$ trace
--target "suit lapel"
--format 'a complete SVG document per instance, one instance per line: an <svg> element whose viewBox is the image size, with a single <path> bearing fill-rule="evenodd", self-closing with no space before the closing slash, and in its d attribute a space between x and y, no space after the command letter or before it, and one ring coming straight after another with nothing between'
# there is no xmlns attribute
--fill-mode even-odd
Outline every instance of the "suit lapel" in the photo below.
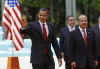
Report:
<svg viewBox="0 0 100 69"><path fill-rule="evenodd" d="M39 22L37 22L37 29L38 29L40 34L43 40L43 36L42 29ZM49 33L47 37L47 41L50 36L52 31L51 26L47 21L47 24Z"/></svg>
<svg viewBox="0 0 100 69"><path fill-rule="evenodd" d="M86 30L87 34L87 45L88 43L88 42L91 38L90 34L91 36L91 33L88 29Z"/></svg>
<svg viewBox="0 0 100 69"><path fill-rule="evenodd" d="M47 37L48 40L51 34L52 29L51 28L50 24L47 22L48 29L49 33Z"/></svg>
<svg viewBox="0 0 100 69"><path fill-rule="evenodd" d="M87 34L87 40L88 42L89 38L91 31L90 33L88 29L86 30Z"/></svg>
<svg viewBox="0 0 100 69"><path fill-rule="evenodd" d="M83 37L81 31L78 29L79 36L82 37L83 40Z"/></svg>
<svg viewBox="0 0 100 69"><path fill-rule="evenodd" d="M40 36L41 34L42 40L43 38L42 29L39 22L37 22L37 29L38 29Z"/></svg>
<svg viewBox="0 0 100 69"><path fill-rule="evenodd" d="M84 40L81 32L79 28L78 29L79 36L77 33L78 36L82 41L84 44Z"/></svg>
<svg viewBox="0 0 100 69"><path fill-rule="evenodd" d="M65 31L65 35L66 35L68 39L70 35L70 33L69 28L67 26L64 31Z"/></svg>
<svg viewBox="0 0 100 69"><path fill-rule="evenodd" d="M97 32L100 32L99 28L99 24L97 24L96 27Z"/></svg>
<svg viewBox="0 0 100 69"><path fill-rule="evenodd" d="M68 26L66 28L68 33L69 31L70 33Z"/></svg>

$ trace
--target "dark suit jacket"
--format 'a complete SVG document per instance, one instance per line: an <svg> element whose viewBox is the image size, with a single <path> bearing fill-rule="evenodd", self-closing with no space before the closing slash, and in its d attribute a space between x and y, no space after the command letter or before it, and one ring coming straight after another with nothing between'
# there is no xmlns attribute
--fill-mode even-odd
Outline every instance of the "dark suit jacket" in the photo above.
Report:
<svg viewBox="0 0 100 69"><path fill-rule="evenodd" d="M32 23L29 23L28 27L27 28L22 30L21 28L21 33L25 33L29 34L30 32L30 36L32 41L31 56L31 62L34 64L45 63L52 62L48 59L50 58L51 59L52 58L51 45L52 44L56 53L57 57L61 56L60 55L60 52L56 38L56 37L53 25L47 22L49 33L49 34L46 41L45 39L44 41L43 37L41 27L39 23L40 22L36 22Z"/></svg>
<svg viewBox="0 0 100 69"><path fill-rule="evenodd" d="M70 56L71 58L72 53L71 55L72 51L71 53L70 39L70 32L68 26L65 27L60 30L60 46L61 52L63 52L65 57L64 57L67 63L69 64L71 61Z"/></svg>
<svg viewBox="0 0 100 69"><path fill-rule="evenodd" d="M71 43L73 54L72 52L73 56L73 60L77 62L79 66L84 66L82 67L86 66L87 62L87 60L91 62L91 61L95 60L95 38L94 33L90 30L88 29L86 30L87 34L87 46L85 46L84 41L84 40L80 31L78 27L76 30L72 32L70 38L71 36ZM89 57L89 58L88 59L88 57ZM91 60L90 61L90 59L91 59Z"/></svg>
<svg viewBox="0 0 100 69"><path fill-rule="evenodd" d="M98 61L99 59L100 61L100 33L99 24L97 24L93 29L95 34L96 44L96 56L99 57Z"/></svg>

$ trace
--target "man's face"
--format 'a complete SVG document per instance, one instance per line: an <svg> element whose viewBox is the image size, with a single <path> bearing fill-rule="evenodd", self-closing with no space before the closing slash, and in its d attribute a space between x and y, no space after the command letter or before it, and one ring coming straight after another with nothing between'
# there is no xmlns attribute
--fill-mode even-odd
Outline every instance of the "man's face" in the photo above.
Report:
<svg viewBox="0 0 100 69"><path fill-rule="evenodd" d="M48 18L48 12L46 11L40 11L38 16L40 21L44 23L44 21L45 23Z"/></svg>
<svg viewBox="0 0 100 69"><path fill-rule="evenodd" d="M69 17L68 20L68 24L72 27L73 27L75 23L74 18L75 17Z"/></svg>
<svg viewBox="0 0 100 69"><path fill-rule="evenodd" d="M81 17L83 18L79 19L79 26L83 29L85 29L87 26L88 22L87 17Z"/></svg>

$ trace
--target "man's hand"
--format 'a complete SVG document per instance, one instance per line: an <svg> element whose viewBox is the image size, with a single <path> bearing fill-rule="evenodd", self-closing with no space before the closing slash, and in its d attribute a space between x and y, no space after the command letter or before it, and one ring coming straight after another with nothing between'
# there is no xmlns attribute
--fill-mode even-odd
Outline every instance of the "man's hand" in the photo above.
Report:
<svg viewBox="0 0 100 69"><path fill-rule="evenodd" d="M61 52L61 55L63 59L64 57L64 52Z"/></svg>
<svg viewBox="0 0 100 69"><path fill-rule="evenodd" d="M72 69L73 68L76 68L76 62L74 60L71 64Z"/></svg>
<svg viewBox="0 0 100 69"><path fill-rule="evenodd" d="M22 27L25 28L27 27L28 23L27 22L23 20L22 23Z"/></svg>
<svg viewBox="0 0 100 69"><path fill-rule="evenodd" d="M99 63L99 61L96 60L95 62L97 67Z"/></svg>
<svg viewBox="0 0 100 69"><path fill-rule="evenodd" d="M58 59L59 68L62 64L62 59L60 59L62 58Z"/></svg>

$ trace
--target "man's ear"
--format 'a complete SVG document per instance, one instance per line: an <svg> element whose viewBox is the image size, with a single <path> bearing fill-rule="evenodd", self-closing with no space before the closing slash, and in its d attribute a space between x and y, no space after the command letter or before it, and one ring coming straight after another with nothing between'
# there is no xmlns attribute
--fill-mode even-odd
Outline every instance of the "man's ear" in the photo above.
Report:
<svg viewBox="0 0 100 69"><path fill-rule="evenodd" d="M38 12L37 17L38 18L40 18L40 14Z"/></svg>

